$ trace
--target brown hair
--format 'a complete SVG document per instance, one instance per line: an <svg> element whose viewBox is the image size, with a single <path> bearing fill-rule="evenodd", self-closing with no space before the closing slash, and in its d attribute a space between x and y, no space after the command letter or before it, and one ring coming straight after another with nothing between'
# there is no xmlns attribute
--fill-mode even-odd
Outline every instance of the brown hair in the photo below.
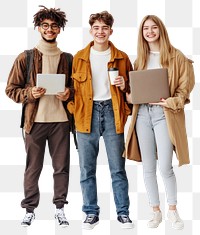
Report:
<svg viewBox="0 0 200 235"><path fill-rule="evenodd" d="M158 27L160 32L159 42L160 56L160 62L163 67L168 67L169 63L170 54L173 48L172 44L170 42L168 34L165 26L161 20L157 16L153 15L148 15L144 17L140 25L139 30L138 36L137 53L137 58L134 65L134 68L138 70L145 69L146 66L148 61L149 55L149 47L148 42L144 39L143 34L143 27L145 22L149 19L153 21Z"/></svg>
<svg viewBox="0 0 200 235"><path fill-rule="evenodd" d="M60 8L51 8L49 9L44 6L40 5L39 7L41 7L44 9L41 9L33 16L34 20L33 19L34 27L39 26L40 26L41 22L46 19L49 19L56 22L58 25L64 29L65 26L67 21L65 12L61 11L60 12Z"/></svg>
<svg viewBox="0 0 200 235"><path fill-rule="evenodd" d="M91 27L92 27L92 26L96 20L101 21L103 21L106 25L110 26L111 29L114 22L114 19L112 15L106 11L102 11L102 12L94 14L91 14L89 19L89 23Z"/></svg>

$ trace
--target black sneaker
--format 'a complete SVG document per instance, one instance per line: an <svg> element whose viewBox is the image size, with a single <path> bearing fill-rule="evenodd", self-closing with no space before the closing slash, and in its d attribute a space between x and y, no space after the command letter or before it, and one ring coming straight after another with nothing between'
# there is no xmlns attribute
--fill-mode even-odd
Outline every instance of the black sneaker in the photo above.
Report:
<svg viewBox="0 0 200 235"><path fill-rule="evenodd" d="M65 216L64 209L65 208L60 208L62 209L56 209L55 218L55 220L56 218L58 222L60 226L60 227L65 228L63 227L68 227L69 226L69 222L67 220Z"/></svg>
<svg viewBox="0 0 200 235"><path fill-rule="evenodd" d="M84 222L83 223L82 228L85 229L90 230L94 228L99 222L99 217L96 215L92 214L88 214Z"/></svg>
<svg viewBox="0 0 200 235"><path fill-rule="evenodd" d="M21 221L21 226L26 227L30 226L34 219L35 219L35 215L32 211L32 213L28 213L28 211L25 215L25 216L22 222Z"/></svg>
<svg viewBox="0 0 200 235"><path fill-rule="evenodd" d="M121 215L117 217L117 219L121 224L121 228L130 229L131 229L135 226L134 225L130 219L128 215Z"/></svg>

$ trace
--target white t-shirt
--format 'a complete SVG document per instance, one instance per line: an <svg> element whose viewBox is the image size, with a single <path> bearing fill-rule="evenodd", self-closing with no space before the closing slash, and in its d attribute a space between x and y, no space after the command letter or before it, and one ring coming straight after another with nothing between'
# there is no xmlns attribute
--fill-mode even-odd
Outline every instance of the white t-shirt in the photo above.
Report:
<svg viewBox="0 0 200 235"><path fill-rule="evenodd" d="M160 64L160 52L154 51L150 51L148 64L147 65L147 69L151 69L162 68L162 66Z"/></svg>
<svg viewBox="0 0 200 235"><path fill-rule="evenodd" d="M97 101L102 100L106 100L111 99L110 86L110 84L108 76L108 61L109 63L111 57L111 53L110 48L108 50L104 51L98 51L94 50L91 46L90 53L90 59L92 76L93 96L93 100Z"/></svg>

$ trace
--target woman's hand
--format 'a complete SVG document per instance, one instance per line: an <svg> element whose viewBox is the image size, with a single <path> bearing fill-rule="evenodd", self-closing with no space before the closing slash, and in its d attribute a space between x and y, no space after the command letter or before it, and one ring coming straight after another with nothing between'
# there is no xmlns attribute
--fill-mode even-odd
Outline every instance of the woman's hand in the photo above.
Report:
<svg viewBox="0 0 200 235"><path fill-rule="evenodd" d="M160 102L152 103L149 104L154 105L159 105L164 107L169 108L167 104L166 99L162 98L161 97Z"/></svg>
<svg viewBox="0 0 200 235"><path fill-rule="evenodd" d="M132 102L131 93L126 93L126 99L128 103L132 104Z"/></svg>

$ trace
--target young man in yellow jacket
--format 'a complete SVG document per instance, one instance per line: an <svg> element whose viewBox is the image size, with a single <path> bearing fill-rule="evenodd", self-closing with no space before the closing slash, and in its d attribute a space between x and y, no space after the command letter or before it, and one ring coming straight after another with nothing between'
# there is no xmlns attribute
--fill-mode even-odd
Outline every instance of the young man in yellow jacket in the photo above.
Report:
<svg viewBox="0 0 200 235"><path fill-rule="evenodd" d="M75 95L74 102L69 102L68 107L69 111L74 114L77 134L79 153L80 171L81 169L80 180L83 197L83 210L86 214L86 218L83 224L83 229L91 229L98 224L100 209L97 203L96 171L97 157L99 150L99 140L102 135L105 143L110 171L112 180L112 185L118 220L123 228L132 228L133 224L129 217L129 207L128 184L125 168L125 160L122 156L124 149L124 127L130 111L125 101L125 93L130 90L128 74L132 68L131 63L127 55L118 49L108 40L113 31L112 27L114 20L111 14L104 10L103 12L90 15L89 23L91 27L90 32L93 38L92 42L82 50L77 53L74 57L72 69L72 76L74 83L74 87ZM120 74L115 79L114 85L110 84L108 73L108 68L117 68Z"/></svg>

